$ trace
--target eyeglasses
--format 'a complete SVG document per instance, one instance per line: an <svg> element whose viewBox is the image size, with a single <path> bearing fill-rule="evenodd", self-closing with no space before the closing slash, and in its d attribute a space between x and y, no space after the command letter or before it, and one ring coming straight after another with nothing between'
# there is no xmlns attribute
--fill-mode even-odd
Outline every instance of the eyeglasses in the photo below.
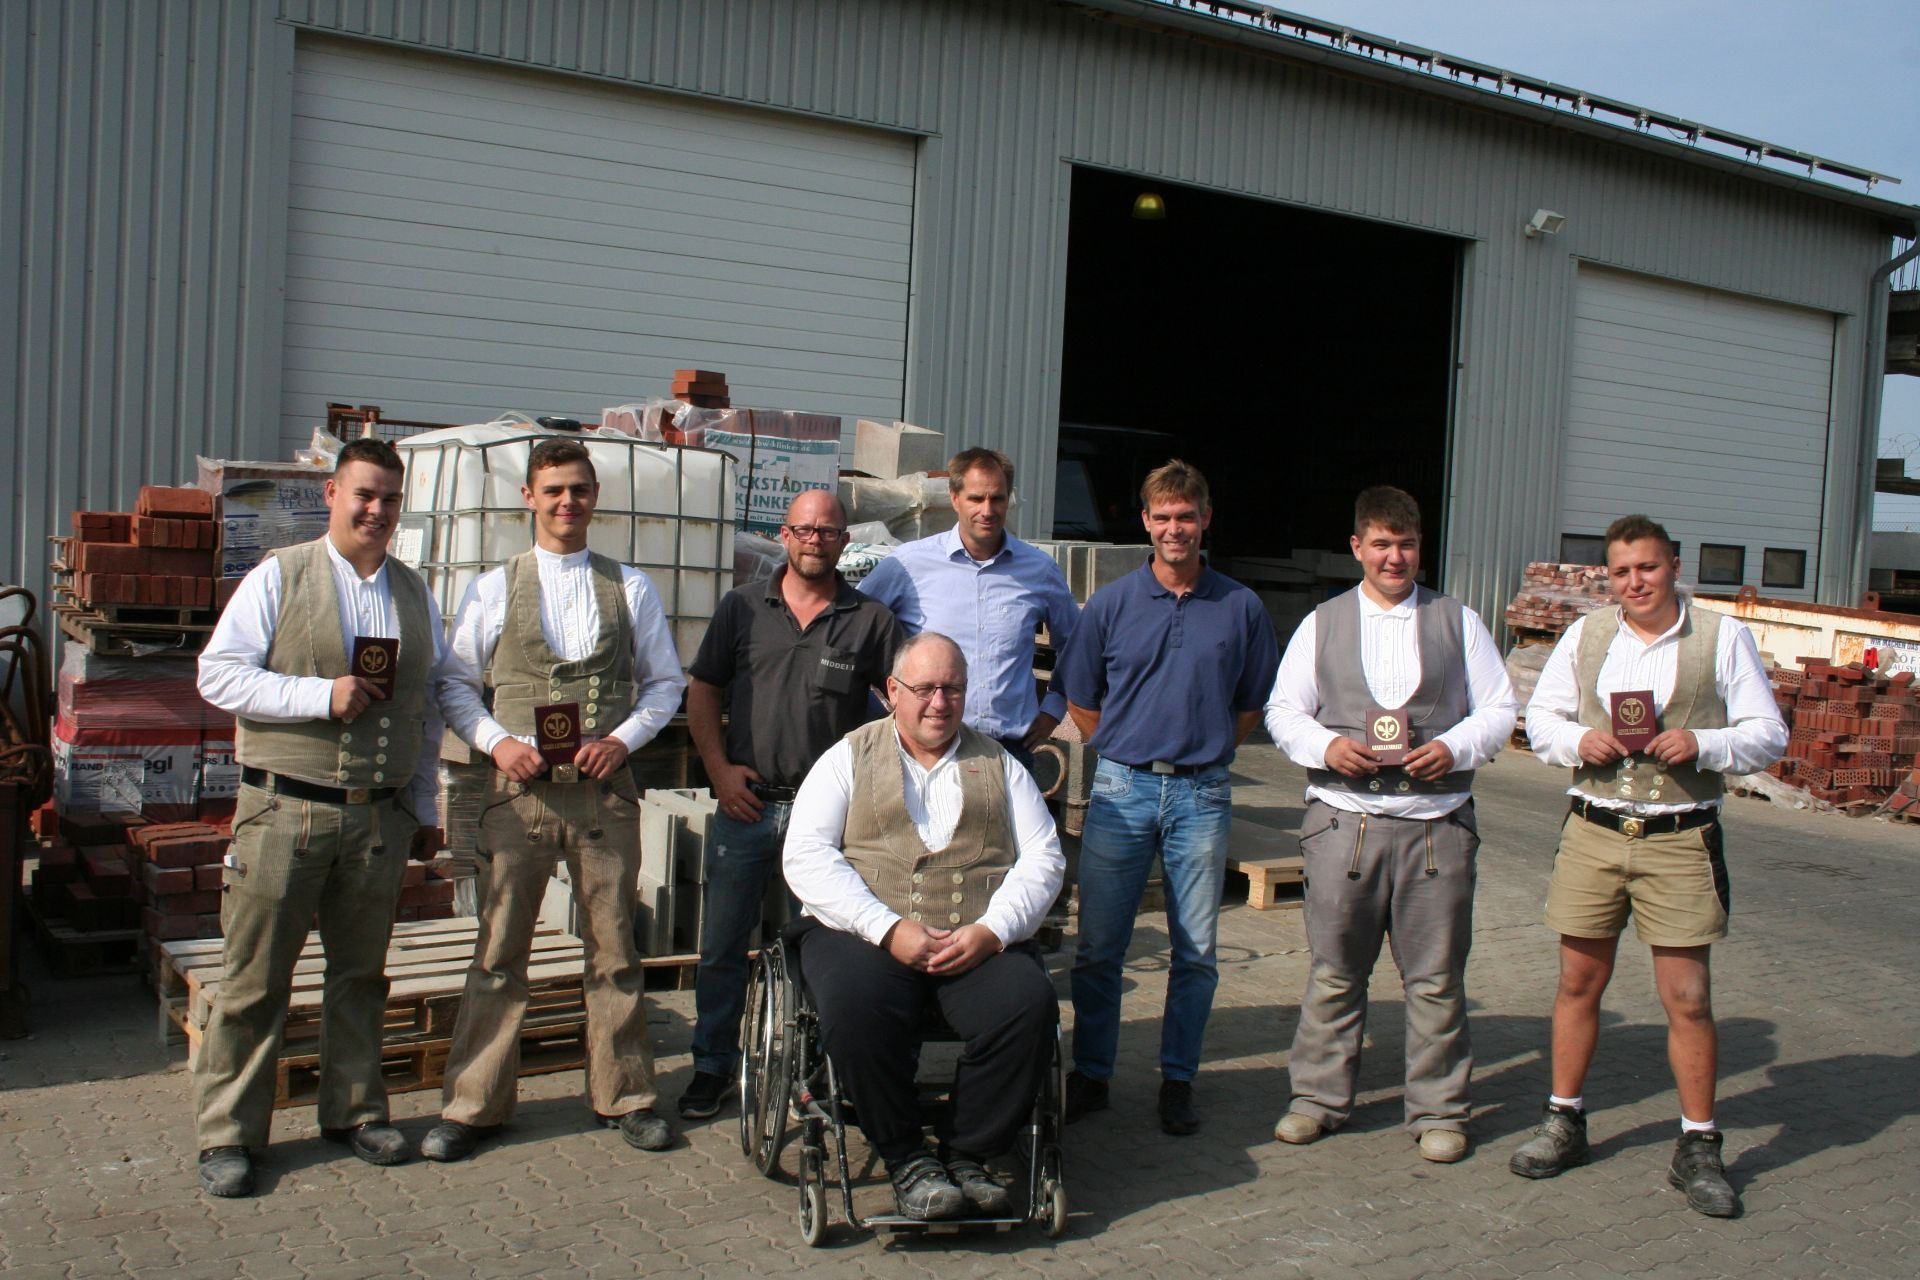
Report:
<svg viewBox="0 0 1920 1280"><path fill-rule="evenodd" d="M896 679L894 683L900 688L911 694L920 702L930 702L936 694L943 695L950 702L964 700L967 685L963 684L928 684L917 686L901 682Z"/></svg>
<svg viewBox="0 0 1920 1280"><path fill-rule="evenodd" d="M817 537L821 541L826 542L837 541L846 536L848 529L824 525L799 524L781 526L796 539L804 542L813 540Z"/></svg>

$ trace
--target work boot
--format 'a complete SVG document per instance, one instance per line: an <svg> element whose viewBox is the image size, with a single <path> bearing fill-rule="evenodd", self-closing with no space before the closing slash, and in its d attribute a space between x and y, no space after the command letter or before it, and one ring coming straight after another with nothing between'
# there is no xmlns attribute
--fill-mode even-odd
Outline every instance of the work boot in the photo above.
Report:
<svg viewBox="0 0 1920 1280"><path fill-rule="evenodd" d="M1102 1080L1095 1080L1074 1070L1067 1075L1065 1082L1064 1115L1065 1123L1071 1124L1089 1113L1106 1109L1109 1103L1109 1082Z"/></svg>
<svg viewBox="0 0 1920 1280"><path fill-rule="evenodd" d="M323 1128L321 1132L324 1140L348 1146L357 1157L371 1164L389 1166L402 1164L411 1156L411 1149L404 1135L387 1121L373 1121L346 1128Z"/></svg>
<svg viewBox="0 0 1920 1280"><path fill-rule="evenodd" d="M1739 1199L1725 1175L1722 1159L1723 1134L1717 1131L1685 1131L1677 1142L1668 1177L1672 1186L1685 1192L1689 1206L1697 1212L1707 1216L1728 1218L1737 1216L1741 1207Z"/></svg>
<svg viewBox="0 0 1920 1280"><path fill-rule="evenodd" d="M618 1116L597 1116L603 1127L619 1129L627 1144L637 1149L648 1151L666 1150L674 1144L675 1136L667 1120L651 1109L641 1109Z"/></svg>
<svg viewBox="0 0 1920 1280"><path fill-rule="evenodd" d="M1584 1110L1550 1104L1545 1107L1542 1121L1535 1127L1532 1137L1515 1152L1509 1163L1510 1171L1517 1175L1534 1179L1554 1177L1570 1168L1586 1163L1590 1155Z"/></svg>
<svg viewBox="0 0 1920 1280"><path fill-rule="evenodd" d="M1469 1145L1467 1136L1461 1131L1433 1128L1422 1132L1418 1139L1418 1151L1423 1159L1437 1163L1453 1163L1462 1160L1468 1153Z"/></svg>
<svg viewBox="0 0 1920 1280"><path fill-rule="evenodd" d="M965 1212L969 1203L967 1197L951 1179L947 1170L931 1152L923 1148L889 1171L898 1209L902 1216L918 1220L935 1220L956 1217Z"/></svg>
<svg viewBox="0 0 1920 1280"><path fill-rule="evenodd" d="M482 1140L499 1132L500 1126L476 1126L458 1122L443 1120L432 1128L421 1141L420 1152L425 1159L435 1162L455 1162L469 1158Z"/></svg>
<svg viewBox="0 0 1920 1280"><path fill-rule="evenodd" d="M1165 1079L1161 1084L1158 1100L1159 1117L1163 1132L1177 1136L1192 1135L1200 1130L1200 1120L1192 1100L1192 1081Z"/></svg>
<svg viewBox="0 0 1920 1280"><path fill-rule="evenodd" d="M203 1190L212 1195L225 1198L249 1197L254 1193L254 1168L248 1149L243 1146L221 1146L202 1150L198 1155L199 1176Z"/></svg>
<svg viewBox="0 0 1920 1280"><path fill-rule="evenodd" d="M719 1113L731 1083L726 1077L712 1072L697 1071L677 1103L680 1117L687 1119L703 1119L713 1117Z"/></svg>

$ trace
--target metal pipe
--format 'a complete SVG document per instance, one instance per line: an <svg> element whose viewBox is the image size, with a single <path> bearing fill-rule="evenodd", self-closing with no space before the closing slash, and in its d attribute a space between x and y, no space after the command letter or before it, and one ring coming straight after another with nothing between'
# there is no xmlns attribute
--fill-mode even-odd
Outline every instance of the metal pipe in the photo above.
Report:
<svg viewBox="0 0 1920 1280"><path fill-rule="evenodd" d="M1920 239L1916 239L1904 252L1876 268L1869 281L1865 375L1863 383L1859 443L1860 453L1854 516L1855 531L1848 599L1837 603L1857 604L1866 586L1871 565L1872 515L1878 454L1878 437L1884 388L1889 294L1888 283L1893 273L1920 255Z"/></svg>

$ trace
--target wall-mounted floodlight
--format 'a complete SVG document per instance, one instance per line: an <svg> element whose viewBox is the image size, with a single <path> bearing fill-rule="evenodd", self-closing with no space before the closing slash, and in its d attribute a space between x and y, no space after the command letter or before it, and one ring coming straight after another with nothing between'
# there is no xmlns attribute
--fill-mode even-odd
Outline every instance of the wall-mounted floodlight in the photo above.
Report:
<svg viewBox="0 0 1920 1280"><path fill-rule="evenodd" d="M1529 238L1541 235L1556 235L1568 221L1565 215L1543 208L1536 211L1523 229L1524 235Z"/></svg>

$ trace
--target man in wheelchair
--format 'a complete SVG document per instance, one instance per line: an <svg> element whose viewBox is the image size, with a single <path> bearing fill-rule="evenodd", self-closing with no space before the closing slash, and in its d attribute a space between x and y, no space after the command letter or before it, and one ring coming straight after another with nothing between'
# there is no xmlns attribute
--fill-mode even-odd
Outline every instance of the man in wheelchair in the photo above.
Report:
<svg viewBox="0 0 1920 1280"><path fill-rule="evenodd" d="M816 925L800 936L800 965L816 1008L824 1046L856 1108L860 1126L887 1166L901 1215L921 1219L1003 1214L1010 1204L1007 1189L985 1166L1011 1147L1050 1066L1058 1013L1056 996L1032 937L1061 887L1065 862L1044 800L1025 769L992 740L962 726L967 664L953 640L925 631L899 648L886 687L893 714L850 733L817 761L796 796L782 862L789 887ZM929 1149L914 1082L917 1032L935 1010L962 1039L949 1116L942 1119L939 1154Z"/></svg>

